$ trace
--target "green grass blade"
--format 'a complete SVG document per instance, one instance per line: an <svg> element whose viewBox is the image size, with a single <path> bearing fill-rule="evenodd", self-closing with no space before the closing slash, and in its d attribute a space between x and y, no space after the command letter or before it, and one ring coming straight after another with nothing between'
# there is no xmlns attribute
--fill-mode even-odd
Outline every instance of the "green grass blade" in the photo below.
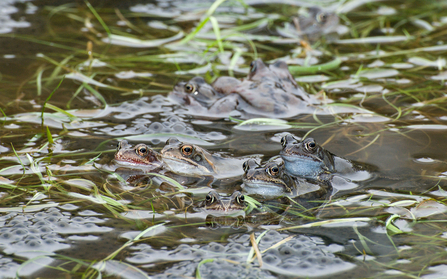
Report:
<svg viewBox="0 0 447 279"><path fill-rule="evenodd" d="M336 57L335 59L329 62L322 64L310 66L289 66L289 70L293 75L300 74L314 74L318 72L325 71L327 71L335 69L339 67L342 61L339 57Z"/></svg>
<svg viewBox="0 0 447 279"><path fill-rule="evenodd" d="M224 50L220 33L220 29L216 18L212 16L211 15L210 20L212 24L214 33L215 33L216 39L219 49L220 52L222 53Z"/></svg>
<svg viewBox="0 0 447 279"><path fill-rule="evenodd" d="M65 77L64 76L56 87L50 94L47 98L42 108L41 117L42 125L44 125L44 111L46 107L47 102L49 101L58 88L59 88L63 81Z"/></svg>

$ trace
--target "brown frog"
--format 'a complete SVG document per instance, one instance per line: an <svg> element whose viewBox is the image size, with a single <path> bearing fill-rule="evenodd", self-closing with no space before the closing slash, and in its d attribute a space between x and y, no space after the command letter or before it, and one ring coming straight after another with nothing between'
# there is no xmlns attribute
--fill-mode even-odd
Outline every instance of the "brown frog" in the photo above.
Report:
<svg viewBox="0 0 447 279"><path fill-rule="evenodd" d="M224 157L219 154L212 154L199 146L192 144L180 142L176 137L168 139L164 148L162 149L161 154L163 161L172 172L182 175L189 176L212 176L220 178L237 176L242 174L240 167L246 159L242 158L230 158Z"/></svg>
<svg viewBox="0 0 447 279"><path fill-rule="evenodd" d="M117 163L125 165L136 166L150 168L161 168L163 164L161 158L160 154L150 148L146 145L142 143L135 145L137 146L132 147L126 140L123 140L118 143L116 152L114 158Z"/></svg>
<svg viewBox="0 0 447 279"><path fill-rule="evenodd" d="M215 213L226 214L244 210L246 206L244 196L239 191L235 191L231 196L226 198L219 195L218 191L212 190L207 195L204 201L198 204L197 209L204 210L210 213Z"/></svg>
<svg viewBox="0 0 447 279"><path fill-rule="evenodd" d="M300 9L300 10L297 16L292 17L292 24L286 23L283 28L278 28L278 33L285 37L305 37L311 41L316 41L320 37L326 34L334 33L339 26L339 18L337 14L330 12L324 10L319 7L310 7L305 9Z"/></svg>
<svg viewBox="0 0 447 279"><path fill-rule="evenodd" d="M180 82L175 85L173 91L169 93L168 97L187 109L188 114L201 116L222 118L220 117L227 117L229 113L237 107L237 96L226 96L218 92L201 77L196 77L186 82Z"/></svg>
<svg viewBox="0 0 447 279"><path fill-rule="evenodd" d="M295 197L318 198L325 195L331 187L330 182L326 181L323 182L315 180L311 180L290 175L285 169L282 161L276 162L274 161L268 162L263 166L259 165L255 160L248 160L243 164L244 172L242 189L249 194L255 194L267 197L273 197L288 196Z"/></svg>
<svg viewBox="0 0 447 279"><path fill-rule="evenodd" d="M174 87L174 91L170 93L170 97L186 107L191 112L197 114L219 116L227 116L233 110L237 110L250 116L263 116L277 118L285 118L294 116L301 113L311 113L313 110L310 105L319 103L316 99L308 95L296 82L288 70L287 63L278 61L268 66L260 59L251 62L250 71L246 79L241 80L230 77L219 77L212 85L212 91L206 84L202 83L203 79L194 78L187 83L179 83Z"/></svg>

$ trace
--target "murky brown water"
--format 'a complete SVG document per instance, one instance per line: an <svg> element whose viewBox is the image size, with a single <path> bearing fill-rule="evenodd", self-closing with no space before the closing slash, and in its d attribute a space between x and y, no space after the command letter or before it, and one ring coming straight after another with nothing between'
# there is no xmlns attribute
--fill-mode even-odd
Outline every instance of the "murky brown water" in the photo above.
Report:
<svg viewBox="0 0 447 279"><path fill-rule="evenodd" d="M193 31L213 2L193 1L90 1L114 36L109 37L84 1L49 1L5 0L0 2L0 107L4 113L0 135L0 278L85 278L96 277L98 272L117 278L191 278L200 273L202 278L293 278L297 277L350 278L447 278L445 261L446 233L445 179L447 171L445 146L447 125L445 87L447 13L443 2L397 1L321 1L321 5L340 14L340 36L319 40L307 51L300 46L297 39L281 37L277 31L305 2L284 1L280 4L267 1L225 2L214 15L221 28L224 52L220 52L211 25L206 25L192 41L182 44L178 42ZM265 161L281 152L280 138L288 132L300 137L310 136L336 155L377 167L377 179L352 187L335 184L336 193L323 209L304 212L297 204L285 210L277 200L264 201L271 211L255 210L243 217L209 215L192 209L213 188L225 195L240 189L241 178L216 179L173 177L187 188L183 192L164 179L111 164L117 141L126 139L133 144L144 142L159 151L171 136L232 157L252 156ZM346 112L348 103L363 113L300 115L272 125L241 125L233 119L208 120L192 117L165 96L177 82L199 75L208 78L225 75L246 76L250 62L258 56L267 61L282 59L292 66L309 66L329 63L339 56L342 65L317 72L295 73L295 79L311 94L324 94ZM251 233L260 239L263 265L251 253ZM65 74L65 79L48 101L43 118L41 112L45 102ZM153 227L145 235L131 243L143 230ZM90 40L94 55L89 57L87 46ZM49 143L47 132L51 133L54 143ZM239 36L238 26L246 27ZM244 118L233 112L234 119ZM256 23L249 30L247 23Z"/></svg>

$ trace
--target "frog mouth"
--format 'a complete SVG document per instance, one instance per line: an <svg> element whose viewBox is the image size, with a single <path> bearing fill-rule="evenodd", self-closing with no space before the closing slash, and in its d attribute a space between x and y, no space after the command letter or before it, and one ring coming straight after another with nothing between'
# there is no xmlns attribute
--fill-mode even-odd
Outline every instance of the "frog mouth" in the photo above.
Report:
<svg viewBox="0 0 447 279"><path fill-rule="evenodd" d="M289 162L293 162L299 160L299 161L303 161L303 163L306 161L311 161L309 160L316 162L323 162L323 160L317 157L304 154L300 153L300 154L292 152L289 152L289 154L284 154L284 152L281 152L281 158Z"/></svg>
<svg viewBox="0 0 447 279"><path fill-rule="evenodd" d="M209 169L190 160L187 160L183 158L180 158L168 156L163 156L163 160L170 169L171 171L184 174L190 174L207 175L211 175L215 174L215 172L211 172Z"/></svg>
<svg viewBox="0 0 447 279"><path fill-rule="evenodd" d="M290 187L285 184L286 183L270 182L262 180L243 180L244 183L243 183L246 188L250 188L252 190L258 190L262 189L277 190L285 191L290 193L291 191Z"/></svg>
<svg viewBox="0 0 447 279"><path fill-rule="evenodd" d="M149 166L160 165L160 162L156 160L151 161L147 160L142 160L134 159L123 156L119 154L116 154L114 158L114 161L118 164L124 165L143 166Z"/></svg>

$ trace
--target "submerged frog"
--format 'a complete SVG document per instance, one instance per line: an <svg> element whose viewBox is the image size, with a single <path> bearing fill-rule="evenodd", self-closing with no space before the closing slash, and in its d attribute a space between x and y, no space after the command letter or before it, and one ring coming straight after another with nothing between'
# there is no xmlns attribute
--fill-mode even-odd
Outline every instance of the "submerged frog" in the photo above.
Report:
<svg viewBox="0 0 447 279"><path fill-rule="evenodd" d="M186 107L192 113L210 116L227 116L231 111L236 110L249 115L254 115L271 117L276 118L285 118L294 116L301 113L309 113L313 111L310 105L319 103L316 99L308 95L296 82L288 70L287 64L282 61L278 61L268 66L260 59L251 62L249 75L245 79L241 80L231 77L220 77L213 83L211 88L200 78L195 78L186 83L183 82L178 84L174 87L174 91L169 94L170 97Z"/></svg>
<svg viewBox="0 0 447 279"><path fill-rule="evenodd" d="M266 163L264 166L259 165L255 160L248 160L243 164L244 172L242 189L249 194L257 194L266 197L277 197L281 196L302 197L311 197L318 198L325 195L331 187L330 183L327 181L315 181L304 178L295 177L287 173L282 162L278 163L274 161Z"/></svg>
<svg viewBox="0 0 447 279"><path fill-rule="evenodd" d="M180 82L175 85L173 91L169 93L168 97L170 98L187 109L189 114L211 117L227 117L229 113L237 107L237 96L226 96L218 92L201 77L195 77L187 82Z"/></svg>
<svg viewBox="0 0 447 279"><path fill-rule="evenodd" d="M337 14L330 12L324 10L319 7L310 7L305 9L300 9L297 16L292 17L292 24L286 23L283 28L278 28L278 32L285 37L307 37L310 41L314 41L323 35L336 32L339 25L339 18Z"/></svg>
<svg viewBox="0 0 447 279"><path fill-rule="evenodd" d="M198 204L197 208L208 212L209 213L217 213L226 214L244 210L246 206L245 202L244 195L238 191L236 191L229 197L224 197L220 196L218 192L212 189L207 195L204 201Z"/></svg>
<svg viewBox="0 0 447 279"><path fill-rule="evenodd" d="M242 174L240 168L245 158L231 158L223 157L219 154L211 154L206 150L196 145L182 142L175 138L169 138L166 143L165 147L162 149L161 154L163 161L172 172L182 175L189 176L212 176L221 178L226 177L234 177Z"/></svg>
<svg viewBox="0 0 447 279"><path fill-rule="evenodd" d="M363 181L371 179L375 176L374 171L376 171L374 167L364 164L357 163L341 157L336 156L322 147L312 138L307 138L300 142L291 135L290 134L285 136L281 139L282 149L280 153L281 156L284 161L284 166L288 173L297 176L315 179L326 179L330 176L323 176L326 174L336 173L337 175L349 180L356 181Z"/></svg>
<svg viewBox="0 0 447 279"><path fill-rule="evenodd" d="M142 143L135 145L137 146L132 147L126 140L123 140L118 143L117 150L115 154L114 158L117 163L126 165L143 167L148 168L161 168L163 164L161 158L160 154L150 148L146 145Z"/></svg>

